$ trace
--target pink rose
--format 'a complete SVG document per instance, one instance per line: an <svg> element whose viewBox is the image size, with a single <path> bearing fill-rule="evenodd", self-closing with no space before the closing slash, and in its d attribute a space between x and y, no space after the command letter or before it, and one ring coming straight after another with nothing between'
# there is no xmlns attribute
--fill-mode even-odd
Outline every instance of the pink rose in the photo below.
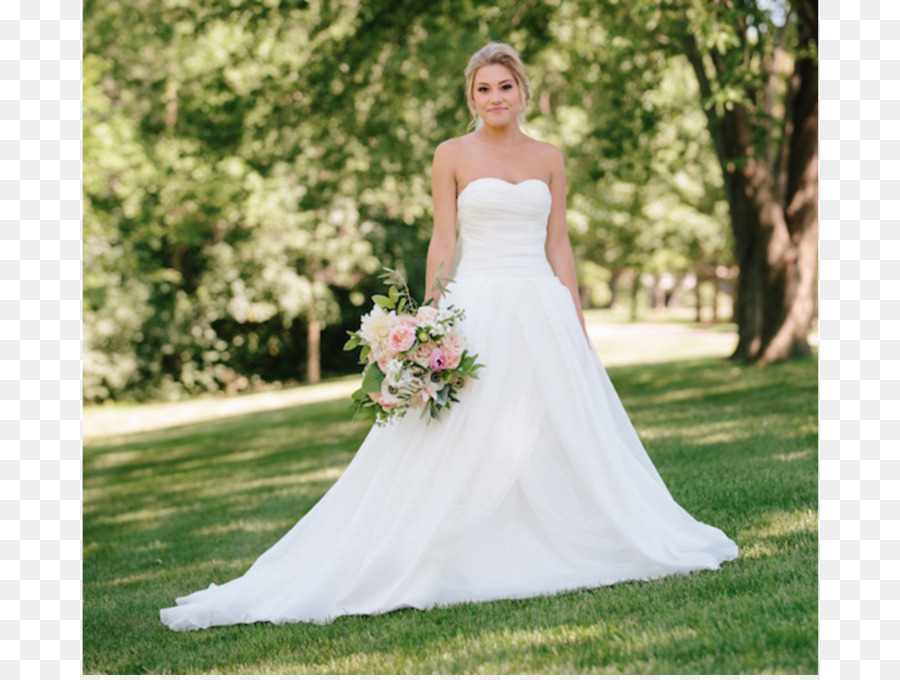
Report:
<svg viewBox="0 0 900 680"><path fill-rule="evenodd" d="M462 333L458 328L454 327L449 330L442 338L440 343L442 348L446 353L461 356L466 347L465 339Z"/></svg>
<svg viewBox="0 0 900 680"><path fill-rule="evenodd" d="M417 364L425 368L430 367L431 354L435 348L435 344L430 342L419 345L416 349L412 356L412 360Z"/></svg>
<svg viewBox="0 0 900 680"><path fill-rule="evenodd" d="M446 368L450 369L454 369L458 367L461 360L461 356L450 352L445 352L446 360Z"/></svg>
<svg viewBox="0 0 900 680"><path fill-rule="evenodd" d="M445 352L440 347L436 347L431 354L429 362L430 368L435 371L443 370L447 365L447 358Z"/></svg>
<svg viewBox="0 0 900 680"><path fill-rule="evenodd" d="M388 346L395 352L403 352L409 350L414 344L416 340L415 326L400 323L390 332Z"/></svg>

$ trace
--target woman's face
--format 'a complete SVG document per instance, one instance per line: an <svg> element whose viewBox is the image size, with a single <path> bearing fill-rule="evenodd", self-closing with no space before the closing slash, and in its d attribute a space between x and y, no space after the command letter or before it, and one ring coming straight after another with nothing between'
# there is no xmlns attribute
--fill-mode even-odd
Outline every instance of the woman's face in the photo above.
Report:
<svg viewBox="0 0 900 680"><path fill-rule="evenodd" d="M473 99L477 112L485 124L496 126L503 125L516 121L521 107L521 94L519 86L512 72L504 66L499 64L492 64L479 68L473 80Z"/></svg>

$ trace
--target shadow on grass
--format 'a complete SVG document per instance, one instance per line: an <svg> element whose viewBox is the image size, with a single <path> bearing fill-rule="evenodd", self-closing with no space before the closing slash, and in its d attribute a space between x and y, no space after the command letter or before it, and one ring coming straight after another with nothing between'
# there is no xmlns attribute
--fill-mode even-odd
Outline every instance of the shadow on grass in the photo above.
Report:
<svg viewBox="0 0 900 680"><path fill-rule="evenodd" d="M566 673L816 673L816 374L814 361L803 361L760 370L706 360L608 370L651 455L675 498L699 519L722 528L739 543L742 557L717 571L578 591L557 596L339 619L329 626L256 624L177 634L159 624L158 608L171 605L175 596L237 577L308 510L335 481L364 438L368 425L350 423L347 400L317 403L101 440L84 449L84 673L207 673L312 674L323 673Z"/></svg>
<svg viewBox="0 0 900 680"><path fill-rule="evenodd" d="M227 578L235 576L314 505L346 467L365 435L366 425L350 424L346 399L218 420L114 438L115 443L86 447L83 471L85 581L92 573L105 580L124 577L144 568L159 573L157 561L183 569L188 566L201 567L217 554L227 556L232 567ZM120 555L114 563L99 556Z"/></svg>

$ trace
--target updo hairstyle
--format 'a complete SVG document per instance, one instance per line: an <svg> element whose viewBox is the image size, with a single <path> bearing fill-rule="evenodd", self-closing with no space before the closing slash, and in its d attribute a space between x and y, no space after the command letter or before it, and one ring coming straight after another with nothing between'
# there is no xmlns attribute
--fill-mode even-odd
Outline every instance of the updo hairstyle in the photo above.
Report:
<svg viewBox="0 0 900 680"><path fill-rule="evenodd" d="M494 64L499 64L507 68L512 74L520 90L521 106L519 117L520 124L524 117L524 111L531 97L528 78L525 73L525 68L518 52L511 46L505 43L497 42L490 42L472 56L465 71L467 105L473 117L470 127L477 124L478 116L473 97L475 75L481 67Z"/></svg>

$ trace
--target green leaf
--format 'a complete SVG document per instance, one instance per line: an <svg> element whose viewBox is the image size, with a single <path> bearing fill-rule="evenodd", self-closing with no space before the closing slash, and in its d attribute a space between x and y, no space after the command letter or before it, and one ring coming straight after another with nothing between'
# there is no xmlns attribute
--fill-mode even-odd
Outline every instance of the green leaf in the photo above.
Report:
<svg viewBox="0 0 900 680"><path fill-rule="evenodd" d="M361 341L359 337L352 334L350 338L343 347L344 351L349 351L354 349L359 346Z"/></svg>
<svg viewBox="0 0 900 680"><path fill-rule="evenodd" d="M385 377L378 364L373 362L367 369L363 379L362 390L367 393L375 393L380 392L382 382Z"/></svg>
<svg viewBox="0 0 900 680"><path fill-rule="evenodd" d="M382 307L386 309L394 309L396 302L389 297L381 295L374 295L372 298L375 303Z"/></svg>
<svg viewBox="0 0 900 680"><path fill-rule="evenodd" d="M370 353L371 349L368 345L365 345L360 352L360 363L365 362L367 358Z"/></svg>
<svg viewBox="0 0 900 680"><path fill-rule="evenodd" d="M372 404L368 404L364 406L358 406L352 418L353 421L362 420L373 422L376 420L376 412L369 408Z"/></svg>

